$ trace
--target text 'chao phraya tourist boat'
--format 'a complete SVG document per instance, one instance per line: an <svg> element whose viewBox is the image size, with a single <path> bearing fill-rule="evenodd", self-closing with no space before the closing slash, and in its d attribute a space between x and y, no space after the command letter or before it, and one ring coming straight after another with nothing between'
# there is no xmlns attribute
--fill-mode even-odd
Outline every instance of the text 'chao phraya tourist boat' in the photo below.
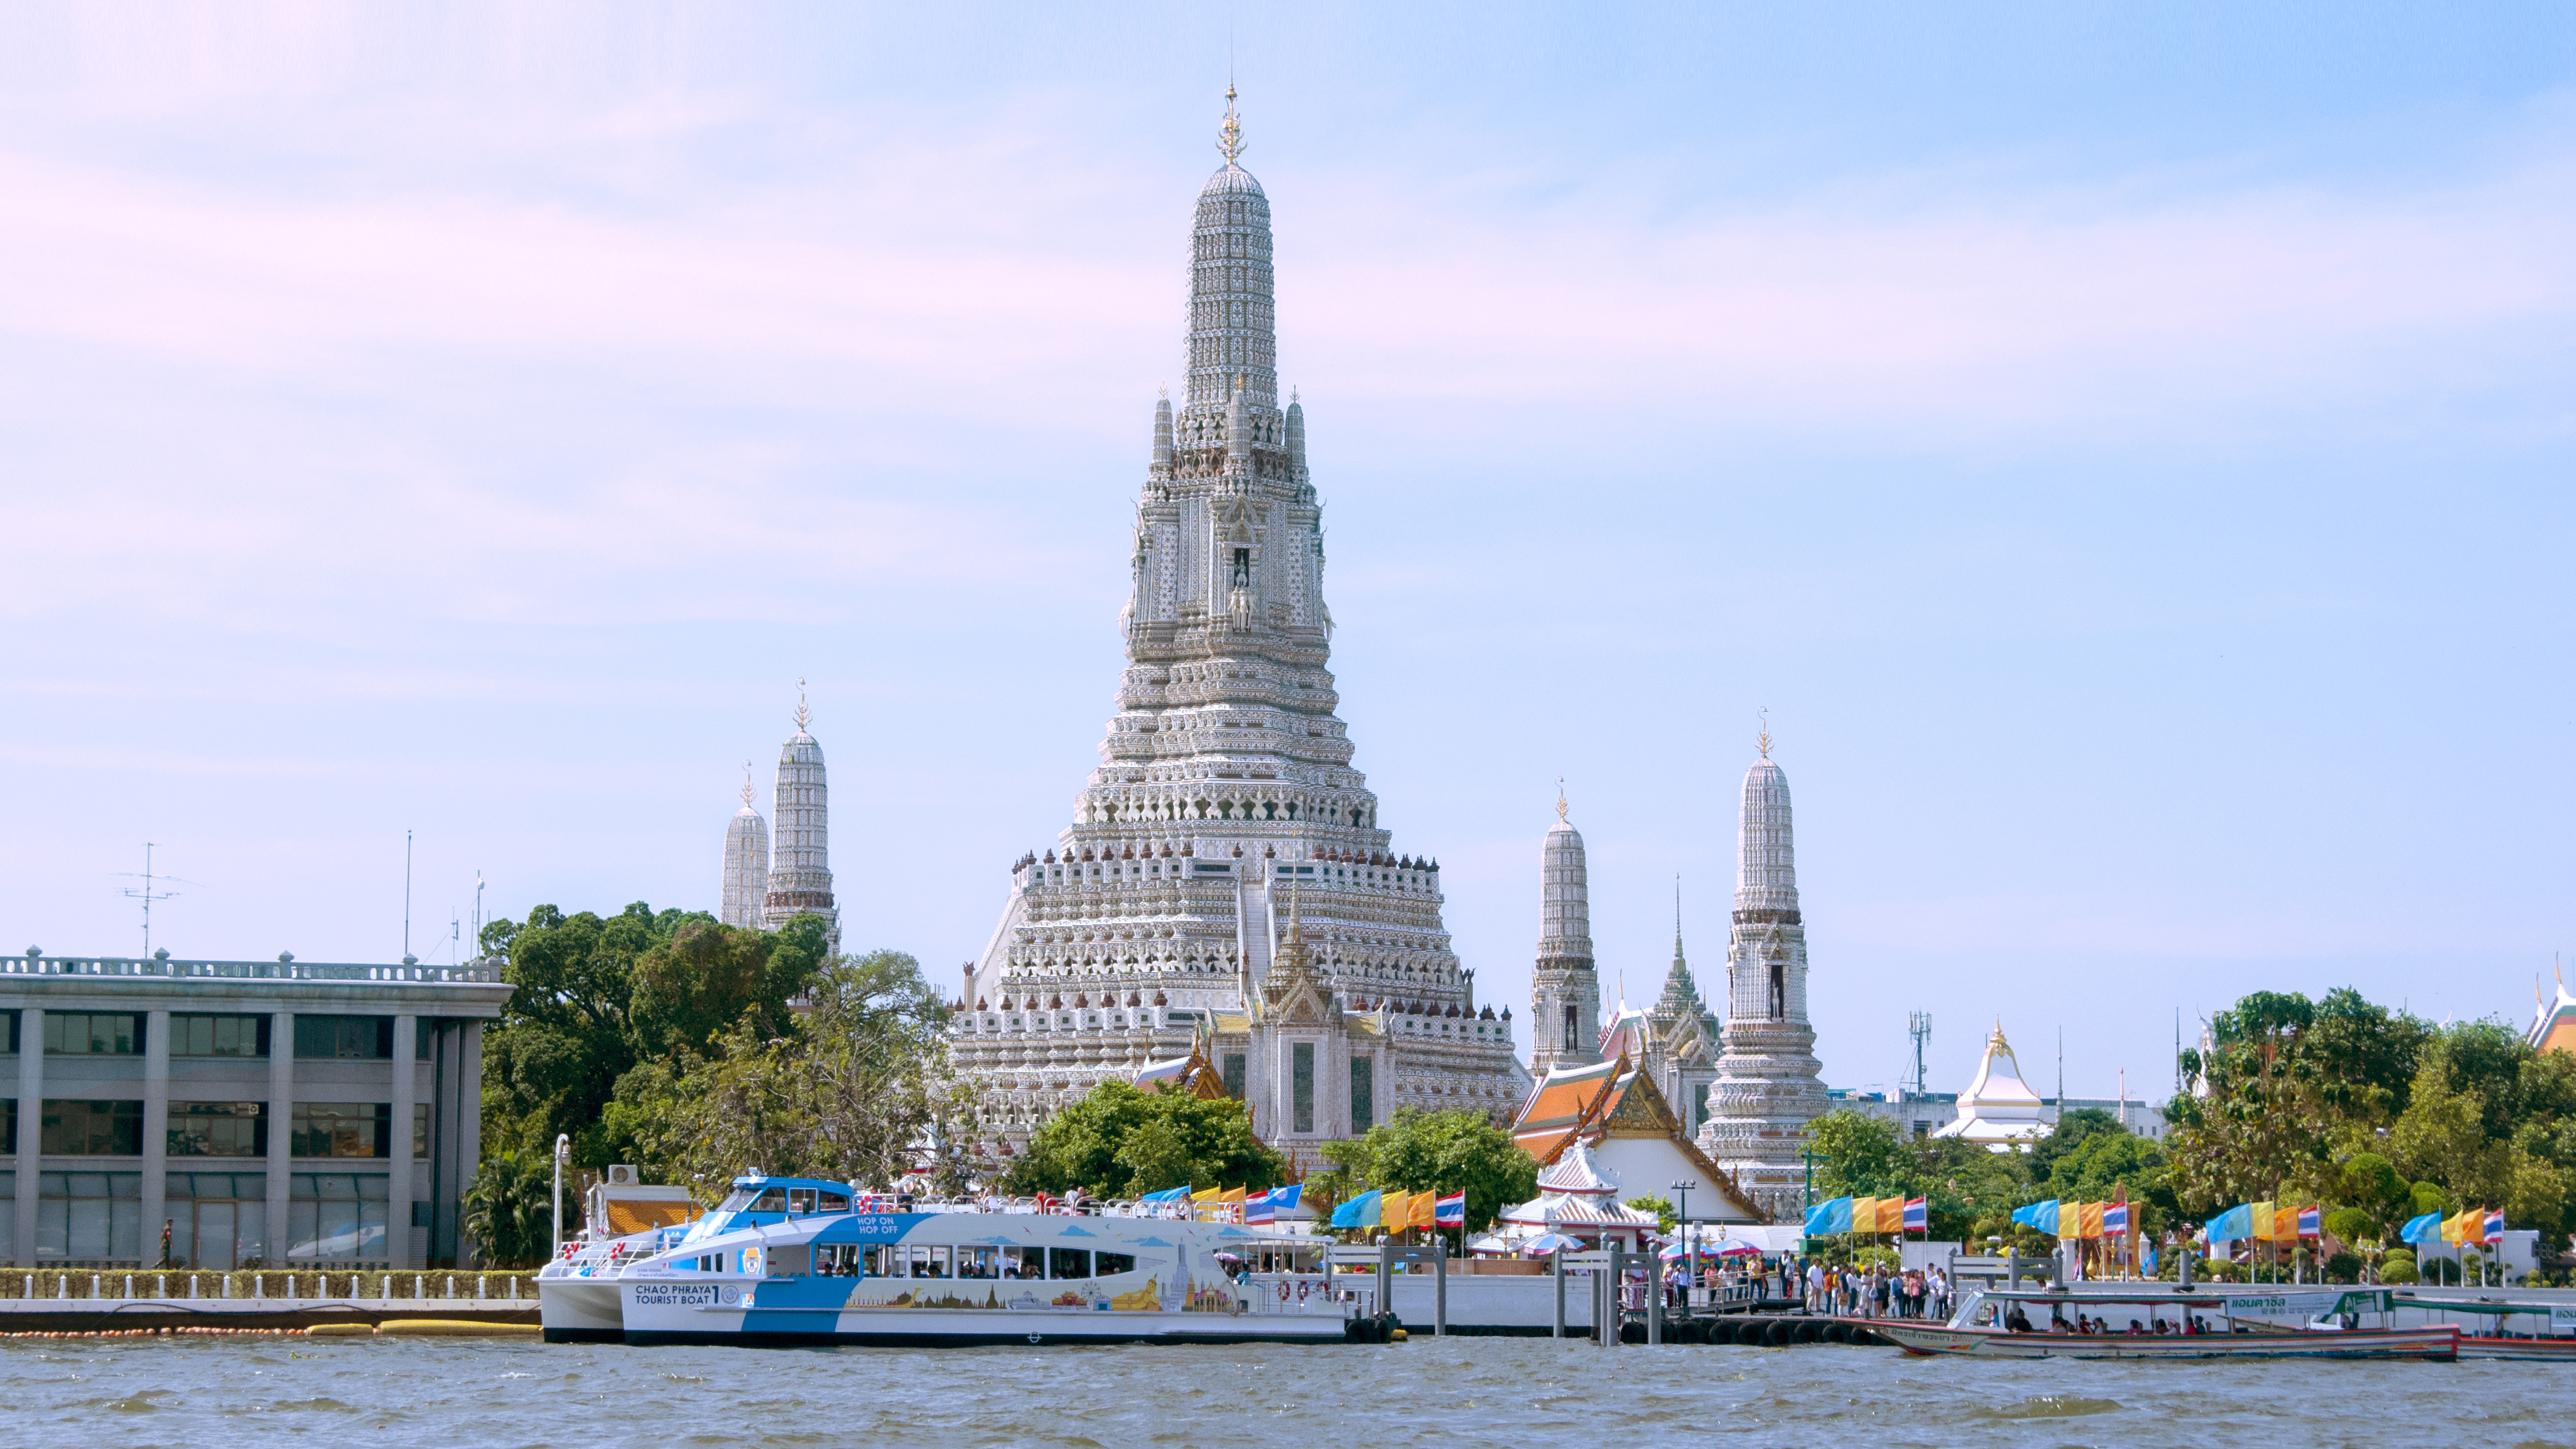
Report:
<svg viewBox="0 0 2576 1449"><path fill-rule="evenodd" d="M2463 1339L2456 1324L2389 1327L2391 1302L2386 1290L2194 1290L2144 1282L2131 1292L2125 1285L2077 1294L2064 1289L1990 1290L1969 1293L1946 1325L1898 1320L1870 1320L1869 1329L1911 1354L2014 1359L2065 1358L2169 1359L2296 1358L2455 1360Z"/></svg>
<svg viewBox="0 0 2576 1449"><path fill-rule="evenodd" d="M1343 1342L1354 1310L1317 1277L1287 1294L1245 1292L1218 1259L1261 1247L1265 1236L1236 1225L1164 1218L988 1211L928 1203L920 1211L885 1211L840 1183L746 1176L718 1208L685 1229L665 1228L584 1245L538 1276L542 1317L548 1341L611 1340L632 1344L731 1343L753 1346L844 1344L890 1346L1152 1342Z"/></svg>

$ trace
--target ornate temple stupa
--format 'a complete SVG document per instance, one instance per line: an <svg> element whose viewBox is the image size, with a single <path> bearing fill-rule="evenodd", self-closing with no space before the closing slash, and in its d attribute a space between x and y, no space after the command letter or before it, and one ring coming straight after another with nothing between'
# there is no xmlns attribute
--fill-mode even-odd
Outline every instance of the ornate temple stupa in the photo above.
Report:
<svg viewBox="0 0 2576 1449"><path fill-rule="evenodd" d="M763 925L770 864L770 838L766 819L756 810L750 763L746 761L744 782L741 792L742 806L727 827L724 855L720 920L728 926L759 927Z"/></svg>
<svg viewBox="0 0 2576 1449"><path fill-rule="evenodd" d="M2576 1054L2576 994L2571 994L2560 970L2556 977L2554 996L2544 994L2535 981L2536 1010L2534 1022L2527 1034L2527 1042L2537 1051L2558 1051Z"/></svg>
<svg viewBox="0 0 2576 1449"><path fill-rule="evenodd" d="M1743 786L1738 885L1729 944L1727 1006L1715 1081L1708 1091L1710 1111L1699 1144L1774 1221L1785 1220L1799 1209L1804 1180L1803 1139L1807 1124L1828 1109L1807 1008L1807 951L1796 883L1790 795L1783 771L1770 760L1767 723L1758 738L1759 759L1749 770Z"/></svg>
<svg viewBox="0 0 2576 1449"><path fill-rule="evenodd" d="M1395 849L1336 710L1321 512L1307 468L1303 406L1278 386L1270 203L1241 160L1244 138L1229 88L1219 167L1198 194L1191 240L1185 398L1158 402L1128 558L1131 590L1120 619L1126 661L1100 758L1052 846L1015 861L1003 914L981 959L967 966L951 1059L976 1092L988 1151L1007 1156L1053 1108L1154 1062L1200 1053L1251 1107L1255 1132L1302 1163L1405 1106L1475 1109L1507 1121L1528 1080L1511 1047L1509 1018L1478 1007L1444 925L1438 864ZM1291 884L1300 893L1299 970L1272 991Z"/></svg>
<svg viewBox="0 0 2576 1449"><path fill-rule="evenodd" d="M1557 1067L1589 1065L1602 1059L1600 993L1589 926L1588 875L1583 838L1568 820L1561 780L1556 823L1547 833L1542 850L1542 915L1533 978L1530 1071L1538 1079Z"/></svg>
<svg viewBox="0 0 2576 1449"><path fill-rule="evenodd" d="M1973 1080L1958 1100L1955 1120L1934 1130L1933 1137L1966 1139L1994 1151L2027 1150L2034 1141L2049 1136L2054 1127L2043 1119L2044 1101L2025 1081L1998 1019Z"/></svg>
<svg viewBox="0 0 2576 1449"><path fill-rule="evenodd" d="M822 914L831 924L827 939L829 951L839 951L840 929L828 860L828 817L824 757L809 729L813 717L802 693L804 681L800 680L800 701L793 718L796 730L782 746L773 803L777 829L762 910L762 924L773 931L801 913Z"/></svg>

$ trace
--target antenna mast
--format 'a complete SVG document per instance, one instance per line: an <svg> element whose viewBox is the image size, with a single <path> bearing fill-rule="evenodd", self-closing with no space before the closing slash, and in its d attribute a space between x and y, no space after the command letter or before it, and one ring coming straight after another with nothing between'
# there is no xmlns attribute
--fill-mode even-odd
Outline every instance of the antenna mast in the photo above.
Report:
<svg viewBox="0 0 2576 1449"><path fill-rule="evenodd" d="M152 861L153 842L146 842L145 871L138 877L126 872L127 878L139 878L142 883L140 887L126 888L120 892L123 896L140 901L144 959L151 957L150 916L154 902L174 898L180 893L156 890ZM164 881L176 878L159 877Z"/></svg>
<svg viewBox="0 0 2576 1449"><path fill-rule="evenodd" d="M1927 1012L1909 1012L1908 1030L1912 1048L1912 1074L1910 1094L1918 1098L1927 1095L1925 1054L1932 1028L1932 1015Z"/></svg>
<svg viewBox="0 0 2576 1449"><path fill-rule="evenodd" d="M406 829L405 900L403 920L403 957L407 964L412 956L409 944L409 935L412 899L413 831Z"/></svg>

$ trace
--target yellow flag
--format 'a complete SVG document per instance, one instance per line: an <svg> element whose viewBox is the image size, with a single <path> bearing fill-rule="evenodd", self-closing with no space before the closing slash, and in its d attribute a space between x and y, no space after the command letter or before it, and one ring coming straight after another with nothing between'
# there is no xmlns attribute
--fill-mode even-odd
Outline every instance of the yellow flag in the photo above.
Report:
<svg viewBox="0 0 2576 1449"><path fill-rule="evenodd" d="M1218 1199L1219 1204L1229 1206L1238 1205L1244 1202L1246 1198L1246 1188L1238 1187L1233 1189L1226 1190Z"/></svg>
<svg viewBox="0 0 2576 1449"><path fill-rule="evenodd" d="M1852 1203L1851 1224L1850 1232L1854 1234L1864 1234L1876 1232L1876 1198L1855 1196Z"/></svg>
<svg viewBox="0 0 2576 1449"><path fill-rule="evenodd" d="M1402 1230L1410 1224L1410 1200L1407 1194L1391 1190L1382 1190L1380 1206L1380 1220L1383 1227L1390 1231Z"/></svg>
<svg viewBox="0 0 2576 1449"><path fill-rule="evenodd" d="M2269 1202L2256 1202L2251 1204L2251 1222L2249 1238L2257 1241L2270 1240L2273 1236L2274 1205Z"/></svg>

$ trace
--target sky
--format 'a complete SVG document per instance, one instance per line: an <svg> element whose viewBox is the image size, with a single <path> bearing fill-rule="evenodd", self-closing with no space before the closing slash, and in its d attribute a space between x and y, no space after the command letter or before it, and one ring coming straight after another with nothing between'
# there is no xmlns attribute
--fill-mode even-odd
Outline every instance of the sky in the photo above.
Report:
<svg viewBox="0 0 2576 1449"><path fill-rule="evenodd" d="M0 24L0 931L54 955L138 954L144 842L167 884L152 942L186 958L390 961L409 948L444 961L482 912L715 906L723 832L750 760L766 793L802 680L831 769L835 876L849 945L912 951L941 983L984 949L1016 859L1064 829L1112 708L1126 547L1157 388L1179 377L1188 229L1231 75L1276 227L1282 380L1301 389L1325 520L1341 709L1398 851L1441 861L1450 931L1484 1001L1526 1003L1542 840L1561 778L1588 849L1604 992L1650 1001L1670 963L1675 885L1700 990L1720 993L1740 787L1764 710L1794 795L1818 1051L1834 1086L1891 1088L1908 1071L1906 1013L1931 1012L1930 1087L1958 1090L1998 1020L2040 1088L2085 1096L2169 1092L2175 1037L2246 991L2354 988L2434 1018L2528 1020L2534 980L2575 943L2569 568L2576 504L2576 13L2562 6L1895 4L1616 6L12 5Z"/></svg>

